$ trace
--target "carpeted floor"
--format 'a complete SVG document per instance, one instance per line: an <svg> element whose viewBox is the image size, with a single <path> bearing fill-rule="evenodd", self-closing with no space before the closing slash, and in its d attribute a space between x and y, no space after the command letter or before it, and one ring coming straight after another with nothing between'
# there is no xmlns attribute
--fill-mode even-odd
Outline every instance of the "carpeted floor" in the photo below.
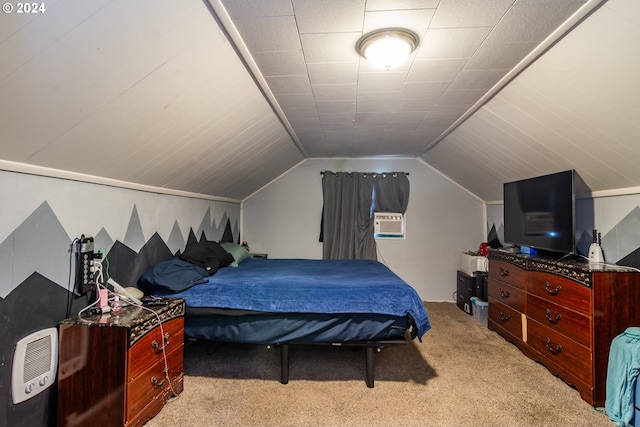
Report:
<svg viewBox="0 0 640 427"><path fill-rule="evenodd" d="M184 391L180 396L169 401L161 413L147 423L147 427L254 426L569 426L614 427L607 415L581 400L578 392L551 374L541 365L529 359L495 333L476 323L451 302L425 303L433 326L421 342L415 340L406 346L387 347L376 355L376 380L374 388L367 388L364 381L365 373L364 352L345 347L306 346L291 348L290 384L280 384L279 350L258 346L195 342L186 346Z"/></svg>

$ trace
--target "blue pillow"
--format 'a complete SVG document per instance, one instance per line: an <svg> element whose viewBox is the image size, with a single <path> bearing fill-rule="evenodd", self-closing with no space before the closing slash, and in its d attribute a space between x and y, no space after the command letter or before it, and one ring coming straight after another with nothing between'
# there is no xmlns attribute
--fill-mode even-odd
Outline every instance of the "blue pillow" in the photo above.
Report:
<svg viewBox="0 0 640 427"><path fill-rule="evenodd" d="M151 294L154 290L159 290L177 293L185 290L197 284L206 282L209 273L204 268L178 258L172 258L172 259L155 264L141 276L138 282L138 287L143 290L146 294Z"/></svg>

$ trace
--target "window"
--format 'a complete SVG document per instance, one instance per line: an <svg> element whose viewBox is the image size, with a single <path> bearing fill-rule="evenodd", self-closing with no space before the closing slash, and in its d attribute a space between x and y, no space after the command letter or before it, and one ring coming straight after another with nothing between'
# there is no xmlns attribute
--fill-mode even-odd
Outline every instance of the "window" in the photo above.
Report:
<svg viewBox="0 0 640 427"><path fill-rule="evenodd" d="M400 172L381 173L335 172L324 171L323 176L323 207L321 233L324 259L377 259L375 238L405 238L404 217L408 203L409 189L408 173ZM375 231L375 219L377 214L383 215L378 223L379 231Z"/></svg>

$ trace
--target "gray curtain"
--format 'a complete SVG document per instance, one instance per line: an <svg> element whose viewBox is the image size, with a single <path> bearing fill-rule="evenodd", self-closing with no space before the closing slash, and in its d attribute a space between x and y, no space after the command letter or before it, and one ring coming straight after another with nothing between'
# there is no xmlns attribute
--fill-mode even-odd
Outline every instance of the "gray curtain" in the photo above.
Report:
<svg viewBox="0 0 640 427"><path fill-rule="evenodd" d="M405 212L408 204L409 190L409 182L406 173L384 173L336 172L325 171L322 178L323 194L323 206L321 238L323 242L323 259L377 259L377 254L373 230L372 212L375 206L375 211Z"/></svg>
<svg viewBox="0 0 640 427"><path fill-rule="evenodd" d="M407 173L399 172L394 172L390 173L374 174L374 211L379 212L394 212L405 213L408 206L410 187Z"/></svg>

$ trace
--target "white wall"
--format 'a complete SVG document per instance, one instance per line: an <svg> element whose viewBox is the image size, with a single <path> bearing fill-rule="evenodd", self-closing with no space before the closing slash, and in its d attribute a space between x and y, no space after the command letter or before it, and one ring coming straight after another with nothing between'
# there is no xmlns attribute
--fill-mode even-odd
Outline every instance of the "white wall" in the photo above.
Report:
<svg viewBox="0 0 640 427"><path fill-rule="evenodd" d="M407 238L403 240L378 240L379 259L417 290L423 300L442 300L453 301L453 294L456 289L456 271L459 267L460 253L467 250L476 250L481 242L486 241L484 203L419 160L413 159L307 159L253 195L243 201L242 218L242 240L247 241L252 252L267 253L270 258L322 258L322 244L318 242L322 204L321 171L382 172L400 171L408 172L411 190L406 219Z"/></svg>

